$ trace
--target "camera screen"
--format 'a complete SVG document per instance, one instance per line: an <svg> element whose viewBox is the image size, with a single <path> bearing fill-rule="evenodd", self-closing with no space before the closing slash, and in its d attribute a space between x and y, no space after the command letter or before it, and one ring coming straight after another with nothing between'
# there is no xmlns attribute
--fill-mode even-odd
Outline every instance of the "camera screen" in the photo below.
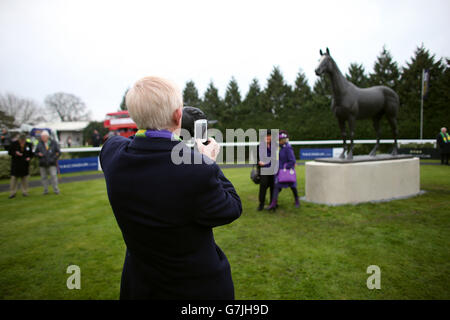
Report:
<svg viewBox="0 0 450 320"><path fill-rule="evenodd" d="M196 121L195 126L195 133L194 131L195 137L193 138L197 139L201 139L202 143L203 142L207 141L207 122L205 121Z"/></svg>

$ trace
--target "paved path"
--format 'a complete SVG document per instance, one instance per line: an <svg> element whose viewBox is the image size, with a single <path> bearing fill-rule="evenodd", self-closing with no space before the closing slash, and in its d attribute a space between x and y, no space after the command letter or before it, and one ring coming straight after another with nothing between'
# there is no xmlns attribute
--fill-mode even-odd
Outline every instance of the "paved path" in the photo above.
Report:
<svg viewBox="0 0 450 320"><path fill-rule="evenodd" d="M73 182L86 181L95 179L104 178L103 172L93 174L76 176L62 177L59 179L59 183L68 183ZM221 168L235 168L252 167L252 164L240 164L234 165L220 165ZM41 187L42 185L40 180L35 180L33 181L29 181L29 188L37 187ZM9 191L9 184L0 184L0 192ZM440 163L422 162L421 165L440 165ZM304 165L304 163L297 163L297 165Z"/></svg>

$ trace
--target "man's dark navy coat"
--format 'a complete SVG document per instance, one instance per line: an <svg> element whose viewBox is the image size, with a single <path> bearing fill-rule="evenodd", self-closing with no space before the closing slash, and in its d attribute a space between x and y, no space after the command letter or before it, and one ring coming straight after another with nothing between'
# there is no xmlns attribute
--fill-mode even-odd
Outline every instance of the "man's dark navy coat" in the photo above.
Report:
<svg viewBox="0 0 450 320"><path fill-rule="evenodd" d="M240 216L242 209L240 199L233 186L225 177L217 164L206 164L204 157L201 164L174 164L171 159L172 147L183 144L186 154L190 153L191 161L194 155L199 156L198 152L187 148L184 143L163 138L128 137L115 136L108 139L101 151L100 160L105 176L109 200L124 239L127 248L121 283L120 299L234 299L234 290L229 262L214 240L212 228L230 223Z"/></svg>

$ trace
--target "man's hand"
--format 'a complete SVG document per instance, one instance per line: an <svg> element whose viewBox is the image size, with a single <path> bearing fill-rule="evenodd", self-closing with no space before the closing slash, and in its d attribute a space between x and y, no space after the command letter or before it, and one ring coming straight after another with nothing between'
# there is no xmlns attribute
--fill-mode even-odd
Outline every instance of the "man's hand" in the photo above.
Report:
<svg viewBox="0 0 450 320"><path fill-rule="evenodd" d="M266 164L261 161L259 161L258 164L261 168L262 167Z"/></svg>
<svg viewBox="0 0 450 320"><path fill-rule="evenodd" d="M208 138L209 143L208 145L204 145L199 138L196 142L199 152L207 156L214 161L216 161L216 159L219 153L220 149L220 147L218 143L212 138Z"/></svg>
<svg viewBox="0 0 450 320"><path fill-rule="evenodd" d="M27 156L26 161L30 161L30 158L28 157Z"/></svg>
<svg viewBox="0 0 450 320"><path fill-rule="evenodd" d="M40 151L37 155L40 157L43 157L43 155Z"/></svg>
<svg viewBox="0 0 450 320"><path fill-rule="evenodd" d="M16 151L16 155L18 156L22 156L23 154L18 151Z"/></svg>

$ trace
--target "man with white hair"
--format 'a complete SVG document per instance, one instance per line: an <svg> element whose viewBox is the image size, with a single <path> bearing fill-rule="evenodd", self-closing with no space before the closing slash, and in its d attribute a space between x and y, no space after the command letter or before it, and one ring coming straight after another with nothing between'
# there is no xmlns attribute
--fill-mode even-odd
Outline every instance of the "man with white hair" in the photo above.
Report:
<svg viewBox="0 0 450 320"><path fill-rule="evenodd" d="M234 299L234 289L229 262L223 252L215 243L212 229L217 226L228 224L240 216L242 209L241 202L231 182L227 180L215 161L219 150L218 144L211 138L206 146L197 140L198 152L187 147L178 137L181 126L183 107L181 91L169 81L156 77L145 77L135 83L126 96L126 102L130 115L140 129L135 136L128 138L117 136L110 137L103 146L100 156L101 165L104 172L109 200L127 247L121 282L120 299ZM180 163L172 160L173 149L188 161Z"/></svg>
<svg viewBox="0 0 450 320"><path fill-rule="evenodd" d="M54 193L58 195L60 191L58 187L57 168L57 160L60 155L60 149L58 143L50 138L49 132L45 129L41 134L41 138L37 146L35 151L35 155L39 158L39 162L41 179L44 189L44 195L48 195L48 175L49 173L52 186Z"/></svg>
<svg viewBox="0 0 450 320"><path fill-rule="evenodd" d="M450 137L448 133L447 132L447 128L443 127L438 135L436 139L437 140L437 144L440 150L441 158L441 165L449 165L450 149Z"/></svg>

